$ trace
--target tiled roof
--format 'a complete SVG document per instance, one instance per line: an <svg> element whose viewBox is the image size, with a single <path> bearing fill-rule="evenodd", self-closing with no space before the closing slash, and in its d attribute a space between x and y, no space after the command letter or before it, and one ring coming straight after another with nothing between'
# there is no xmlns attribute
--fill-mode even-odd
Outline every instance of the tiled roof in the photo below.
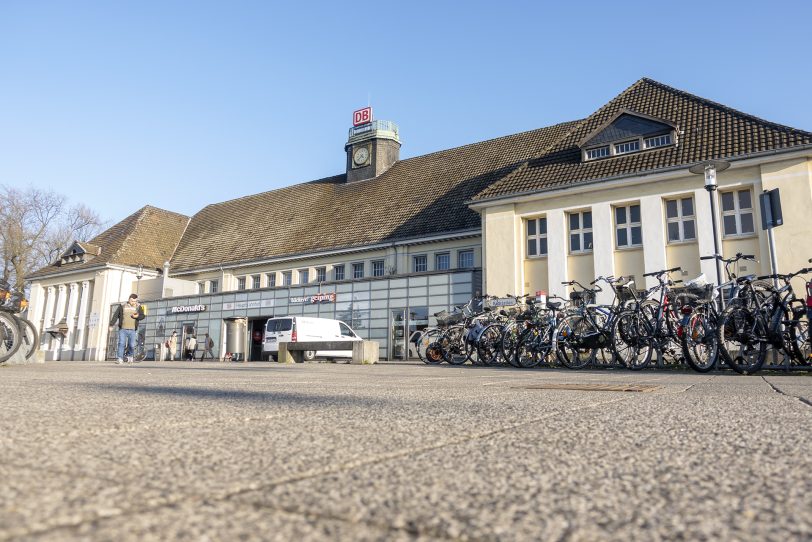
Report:
<svg viewBox="0 0 812 542"><path fill-rule="evenodd" d="M480 228L480 216L464 204L477 193L528 159L537 156L578 123L572 122L499 138L396 162L390 169L373 179L346 184L345 174L207 206L193 217L172 260L172 272L199 269L218 264L245 262L332 249L351 248L448 232Z"/></svg>
<svg viewBox="0 0 812 542"><path fill-rule="evenodd" d="M584 182L650 172L684 166L711 159L735 159L762 152L779 150L812 144L812 133L769 122L645 78L638 81L574 128L543 155L530 160L498 182L491 184L472 199L478 201L569 186ZM583 162L578 143L624 110L673 122L680 130L678 145L615 157Z"/></svg>
<svg viewBox="0 0 812 542"><path fill-rule="evenodd" d="M98 255L87 261L61 265L55 264L40 269L28 276L27 279L37 278L60 272L80 270L106 264L133 266L143 265L145 269L162 269L164 262L170 259L182 236L190 217L150 206L146 206L136 212L81 246L89 249L99 247Z"/></svg>

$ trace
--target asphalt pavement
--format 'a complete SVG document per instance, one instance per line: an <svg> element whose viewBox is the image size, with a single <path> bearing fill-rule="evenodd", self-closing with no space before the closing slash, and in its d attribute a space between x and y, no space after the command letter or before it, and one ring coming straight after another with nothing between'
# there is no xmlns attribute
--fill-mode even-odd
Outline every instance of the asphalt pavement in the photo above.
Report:
<svg viewBox="0 0 812 542"><path fill-rule="evenodd" d="M534 370L385 363L373 366L318 364L147 362L124 366L95 362L52 362L0 368L0 540L354 540L812 540L812 375L769 374L754 376L665 372Z"/></svg>

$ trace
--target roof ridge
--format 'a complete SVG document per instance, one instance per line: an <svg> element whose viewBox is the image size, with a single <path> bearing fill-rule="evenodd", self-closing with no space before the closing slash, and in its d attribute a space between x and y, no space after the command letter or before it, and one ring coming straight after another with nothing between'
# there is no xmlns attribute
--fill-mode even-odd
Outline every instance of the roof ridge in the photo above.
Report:
<svg viewBox="0 0 812 542"><path fill-rule="evenodd" d="M653 79L644 77L637 82L645 82L660 89L680 95L686 98L737 116L748 119L777 128L777 129L806 134L812 136L812 132L807 131L771 121L742 111L720 103L672 86L662 83Z"/></svg>

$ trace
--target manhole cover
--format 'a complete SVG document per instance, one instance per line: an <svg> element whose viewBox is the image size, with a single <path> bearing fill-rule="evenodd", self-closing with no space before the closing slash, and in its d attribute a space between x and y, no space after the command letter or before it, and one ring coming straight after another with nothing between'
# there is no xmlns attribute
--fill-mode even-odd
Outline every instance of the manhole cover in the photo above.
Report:
<svg viewBox="0 0 812 542"><path fill-rule="evenodd" d="M599 391L622 392L652 392L661 388L662 386L633 384L626 385L608 384L569 384L563 383L561 384L542 384L522 386L516 387L520 389L540 389L561 390L584 391Z"/></svg>

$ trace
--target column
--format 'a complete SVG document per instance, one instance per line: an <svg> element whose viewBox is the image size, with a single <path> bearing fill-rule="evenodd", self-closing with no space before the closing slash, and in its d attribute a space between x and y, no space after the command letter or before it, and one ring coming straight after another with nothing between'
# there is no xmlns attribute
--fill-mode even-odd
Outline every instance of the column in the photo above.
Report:
<svg viewBox="0 0 812 542"><path fill-rule="evenodd" d="M66 315L66 320L68 328L67 334L63 343L63 350L70 350L71 354L65 357L72 360L73 343L75 331L75 319L77 315L79 286L77 283L70 283L69 288L70 292L68 300L68 305Z"/></svg>
<svg viewBox="0 0 812 542"><path fill-rule="evenodd" d="M53 324L56 325L61 321L65 314L67 290L67 286L63 284L58 286L58 290L56 302L56 307L54 315ZM59 360L59 351L64 339L58 338L51 344L53 355L52 360Z"/></svg>
<svg viewBox="0 0 812 542"><path fill-rule="evenodd" d="M52 337L44 331L51 326L53 322L53 314L55 302L56 289L52 286L48 286L46 295L44 319L42 333L40 337L41 341L41 346L44 350L46 344L51 344L47 342Z"/></svg>
<svg viewBox="0 0 812 542"><path fill-rule="evenodd" d="M666 240L662 200L660 196L648 196L640 198L642 235L644 251L644 273L659 271L667 267ZM657 279L647 276L645 288L649 288L658 284Z"/></svg>
<svg viewBox="0 0 812 542"><path fill-rule="evenodd" d="M76 331L76 340L74 344L74 350L85 351L85 342L87 319L87 311L90 297L92 294L89 281L83 281L81 285L81 293L77 326Z"/></svg>
<svg viewBox="0 0 812 542"><path fill-rule="evenodd" d="M42 331L39 327L44 316L46 291L41 285L37 284L32 284L30 291L29 308L27 317L34 325L41 337Z"/></svg>
<svg viewBox="0 0 812 542"><path fill-rule="evenodd" d="M593 242L593 263L595 276L615 276L614 254L612 208L609 203L601 203L592 206ZM599 285L604 290L597 295L597 302L609 304L614 298L613 292L604 282Z"/></svg>
<svg viewBox="0 0 812 542"><path fill-rule="evenodd" d="M713 225L712 220L710 200L708 196L708 192L703 188L694 191L694 197L695 213L698 248L699 256L706 256L714 254ZM700 268L702 273L704 273L709 283L717 283L716 265L715 260L700 260ZM721 222L717 221L717 227L719 230L717 233L717 240L720 252L722 252L722 245L721 240L718 236L720 235ZM717 192L713 192L713 197L717 198ZM717 212L719 208L717 199L717 206ZM723 275L722 281L726 280Z"/></svg>
<svg viewBox="0 0 812 542"><path fill-rule="evenodd" d="M568 281L568 262L566 215L562 209L547 211L548 251L548 280L549 294L553 294L567 298L567 287L560 283Z"/></svg>

